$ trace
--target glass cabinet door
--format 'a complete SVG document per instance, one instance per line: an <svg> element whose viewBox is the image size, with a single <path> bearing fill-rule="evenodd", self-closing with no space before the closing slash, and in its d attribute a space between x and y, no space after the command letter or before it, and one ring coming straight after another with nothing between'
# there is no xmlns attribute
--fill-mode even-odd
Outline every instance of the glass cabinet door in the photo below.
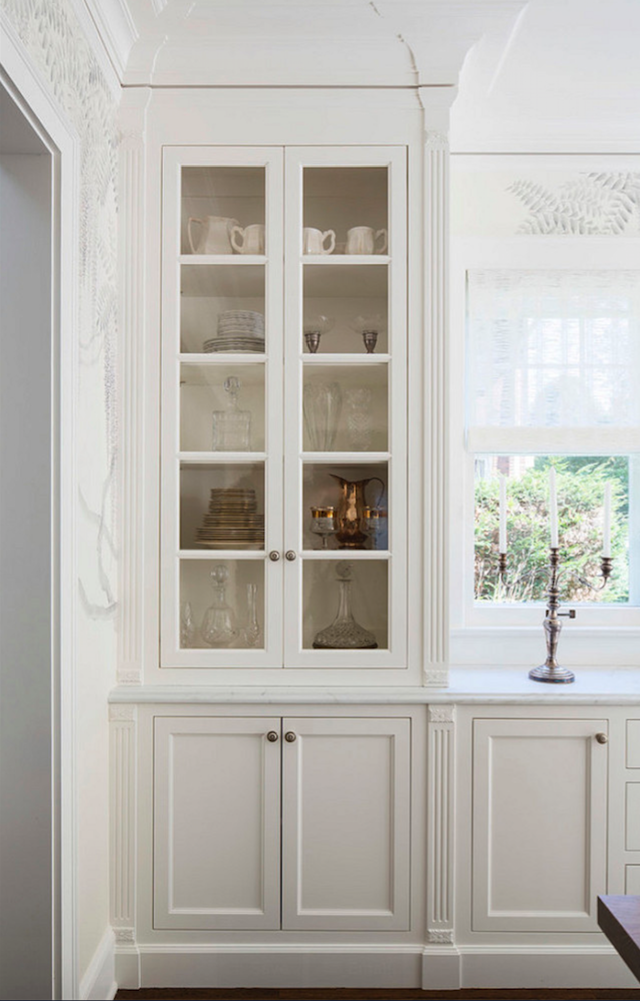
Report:
<svg viewBox="0 0 640 1001"><path fill-rule="evenodd" d="M282 561L268 559L269 550L282 551L282 405L283 157L281 149L221 149L202 147L165 150L163 181L162 477L161 503L161 662L164 667L282 667Z"/></svg>
<svg viewBox="0 0 640 1001"><path fill-rule="evenodd" d="M284 541L288 562L285 568L285 662L287 667L370 668L403 667L406 662L406 520L407 516L406 391L406 160L403 148L314 148L287 149L285 161L285 476Z"/></svg>

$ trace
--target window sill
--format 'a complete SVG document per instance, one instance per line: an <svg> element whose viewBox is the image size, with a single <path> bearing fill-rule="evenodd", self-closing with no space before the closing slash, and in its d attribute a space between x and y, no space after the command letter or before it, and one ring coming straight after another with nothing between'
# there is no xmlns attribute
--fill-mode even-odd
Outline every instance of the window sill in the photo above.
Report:
<svg viewBox="0 0 640 1001"><path fill-rule="evenodd" d="M479 664L536 666L546 658L546 648L542 624L543 612L539 624L528 626L475 626L451 629L450 662L457 665L475 665ZM640 667L640 627L619 627L581 626L564 619L562 633L560 638L558 659L564 665L572 667L593 663L605 668Z"/></svg>

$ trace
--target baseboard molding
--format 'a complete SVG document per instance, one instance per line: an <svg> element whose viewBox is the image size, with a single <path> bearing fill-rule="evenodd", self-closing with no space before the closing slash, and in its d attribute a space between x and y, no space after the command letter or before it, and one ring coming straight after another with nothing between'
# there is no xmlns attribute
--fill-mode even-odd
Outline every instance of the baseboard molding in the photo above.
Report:
<svg viewBox="0 0 640 1001"><path fill-rule="evenodd" d="M79 995L80 1001L112 1001L117 990L117 984L115 974L115 943L113 929L108 926L81 980L79 988Z"/></svg>
<svg viewBox="0 0 640 1001"><path fill-rule="evenodd" d="M599 988L622 989L637 988L637 982L626 965L610 945L593 945L579 946L557 945L533 945L529 946L489 945L458 946L461 957L461 987L483 989L540 989L553 988L576 989Z"/></svg>
<svg viewBox="0 0 640 1001"><path fill-rule="evenodd" d="M610 946L549 946L472 945L462 946L383 945L367 947L360 945L289 945L133 944L116 948L117 984L123 988L322 988L337 987L366 989L371 987L437 990L479 989L604 988L626 989L636 987L637 983L623 962ZM80 995L91 999L105 996L94 993Z"/></svg>

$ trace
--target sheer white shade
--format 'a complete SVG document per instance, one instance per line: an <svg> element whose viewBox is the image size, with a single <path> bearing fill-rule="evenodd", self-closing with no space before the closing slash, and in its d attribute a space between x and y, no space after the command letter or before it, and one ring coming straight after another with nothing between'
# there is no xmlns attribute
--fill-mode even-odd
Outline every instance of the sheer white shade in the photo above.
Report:
<svg viewBox="0 0 640 1001"><path fill-rule="evenodd" d="M467 423L468 447L473 450L609 453L640 451L640 270L574 271L484 269L467 272Z"/></svg>

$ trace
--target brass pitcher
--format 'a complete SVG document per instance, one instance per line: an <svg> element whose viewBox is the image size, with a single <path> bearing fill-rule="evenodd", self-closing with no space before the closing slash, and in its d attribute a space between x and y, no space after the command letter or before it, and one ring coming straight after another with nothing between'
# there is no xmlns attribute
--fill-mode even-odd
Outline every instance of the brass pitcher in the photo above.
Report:
<svg viewBox="0 0 640 1001"><path fill-rule="evenodd" d="M364 549L368 536L364 529L366 524L364 510L366 505L365 490L369 483L376 481L381 485L381 490L373 506L378 506L379 502L384 494L385 484L379 477L372 477L358 481L349 481L336 474L328 474L340 483L340 497L337 507L335 521L337 528L334 534L340 549Z"/></svg>

